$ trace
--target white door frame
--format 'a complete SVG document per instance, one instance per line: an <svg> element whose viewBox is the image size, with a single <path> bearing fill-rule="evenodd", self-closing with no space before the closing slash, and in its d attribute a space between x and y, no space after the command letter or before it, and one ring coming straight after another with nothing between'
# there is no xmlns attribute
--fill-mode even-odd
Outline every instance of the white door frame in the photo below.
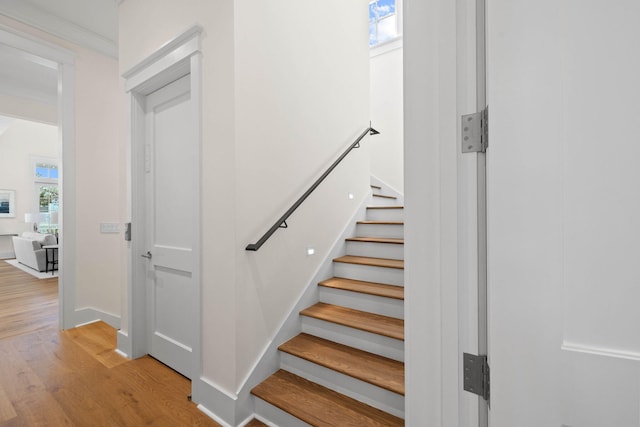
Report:
<svg viewBox="0 0 640 427"><path fill-rule="evenodd" d="M144 220L145 216L144 144L145 140L145 119L144 102L147 95L187 74L191 75L190 84L191 98L194 111L194 133L199 147L201 147L201 49L200 40L202 29L198 26L194 26L162 47L150 56L123 74L128 100L128 130L130 158L131 236L127 300L127 323L119 335L118 349L132 358L140 357L149 353L146 286L146 264L140 254L145 253L146 249ZM199 378L202 372L201 337L201 245L200 233L201 223L200 208L194 213L197 230L193 249L195 262L193 277L197 284L196 299L198 303L193 309L196 313L196 341L193 347L194 361L193 380ZM201 192L200 188L194 189L200 200Z"/></svg>
<svg viewBox="0 0 640 427"><path fill-rule="evenodd" d="M478 406L476 396L462 390L462 351L477 352L477 296L474 290L477 283L475 205L469 203L475 196L476 156L463 158L460 153L460 115L474 112L476 108L476 21L475 0L404 0L404 89L405 235L406 419L407 425L429 425L445 427L474 427L478 425Z"/></svg>
<svg viewBox="0 0 640 427"><path fill-rule="evenodd" d="M74 134L75 118L74 108L75 56L73 52L7 26L0 24L0 43L17 49L24 52L25 58L58 70L58 88L57 113L59 148L61 161L59 182L60 190L60 211L59 215L60 227L59 279L59 328L68 329L76 326L75 315L75 255L76 251L75 188L75 138Z"/></svg>

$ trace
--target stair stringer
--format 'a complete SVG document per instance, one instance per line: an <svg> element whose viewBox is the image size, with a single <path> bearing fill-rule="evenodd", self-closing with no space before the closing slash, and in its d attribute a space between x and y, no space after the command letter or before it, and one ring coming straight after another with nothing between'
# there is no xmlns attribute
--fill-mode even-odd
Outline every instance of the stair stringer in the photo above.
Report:
<svg viewBox="0 0 640 427"><path fill-rule="evenodd" d="M302 332L302 325L299 312L320 301L319 296L318 282L333 276L334 265L333 259L346 254L346 238L353 236L357 225L357 221L364 220L367 215L367 208L371 203L372 198L371 194L365 198L356 212L348 221L341 233L334 241L331 249L316 271L274 336L267 345L252 369L245 379L237 394L236 419L245 419L255 413L254 406L254 398L250 393L252 388L280 369L280 355L277 347Z"/></svg>

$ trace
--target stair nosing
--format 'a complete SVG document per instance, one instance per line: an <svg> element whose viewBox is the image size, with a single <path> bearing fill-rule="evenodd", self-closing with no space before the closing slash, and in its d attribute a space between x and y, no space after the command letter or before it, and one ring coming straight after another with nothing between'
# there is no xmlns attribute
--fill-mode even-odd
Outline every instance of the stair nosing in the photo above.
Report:
<svg viewBox="0 0 640 427"><path fill-rule="evenodd" d="M333 262L370 266L384 268L388 268L404 270L404 260L399 260L386 258L382 258L366 257L349 255L345 255L334 259ZM397 264L395 265L388 265L390 264ZM387 261L385 262L381 262L379 261Z"/></svg>
<svg viewBox="0 0 640 427"><path fill-rule="evenodd" d="M405 421L382 410L361 402L283 369L279 369L278 371L252 389L251 393L266 402L295 417L309 424L322 426L331 425L318 414L310 411L308 405L304 407L306 411L294 406L293 401L297 397L306 399L313 398L314 403L322 399L335 410L339 406L349 413L362 421L367 420L372 420L378 425L389 425L389 421L393 421L394 425L403 426ZM293 391L293 396L289 395L273 397L268 395L264 388L263 384L271 379L289 385L286 390ZM303 397L302 392L307 392Z"/></svg>
<svg viewBox="0 0 640 427"><path fill-rule="evenodd" d="M405 207L402 205L393 205L389 206L367 206L367 209L402 209Z"/></svg>
<svg viewBox="0 0 640 427"><path fill-rule="evenodd" d="M392 221L372 220L360 220L362 221L357 221L357 224L368 225L404 225L404 221Z"/></svg>
<svg viewBox="0 0 640 427"><path fill-rule="evenodd" d="M300 315L314 318L343 326L394 339L404 341L404 320L363 311L326 303L319 302L301 311ZM386 331L381 328L373 328L375 320L394 324L397 329L398 324L402 324L401 333L397 331ZM334 311L340 311L347 317L351 317L350 322L342 319L326 315L326 313L316 311L324 309L331 309ZM368 323L361 323L355 324L352 319L367 317Z"/></svg>
<svg viewBox="0 0 640 427"><path fill-rule="evenodd" d="M347 238L344 240L352 242L370 243L393 244L404 244L404 239L402 238L377 237L358 236Z"/></svg>
<svg viewBox="0 0 640 427"><path fill-rule="evenodd" d="M404 289L402 286L366 281L359 280L340 277L331 277L333 278L326 279L318 283L319 286L359 293L393 299L404 300ZM360 286L364 288L392 289L402 291L403 296L399 297L394 295L386 294L382 292L375 292L371 290L354 289L346 287L332 285L331 282L345 282L356 285L356 287Z"/></svg>
<svg viewBox="0 0 640 427"><path fill-rule="evenodd" d="M294 356L323 367L400 395L405 396L404 377L404 363L389 358L365 351L309 334L301 333L279 346L279 350ZM331 363L331 358L318 357L318 346L330 352L335 352L350 358L350 367L338 362ZM392 375L386 378L386 382L378 380L390 372L396 372L400 369L402 370L402 381L400 382ZM303 347L297 342L312 343L313 349L299 351L298 348ZM364 364L368 369L367 373L361 372L357 367Z"/></svg>
<svg viewBox="0 0 640 427"><path fill-rule="evenodd" d="M398 198L395 196L386 195L380 194L372 194L373 197L376 197L390 199L395 200Z"/></svg>

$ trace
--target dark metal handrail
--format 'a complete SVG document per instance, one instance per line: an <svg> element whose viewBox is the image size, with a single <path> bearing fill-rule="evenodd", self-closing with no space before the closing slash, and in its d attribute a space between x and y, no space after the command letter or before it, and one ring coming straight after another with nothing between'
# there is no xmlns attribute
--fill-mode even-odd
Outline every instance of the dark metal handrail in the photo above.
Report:
<svg viewBox="0 0 640 427"><path fill-rule="evenodd" d="M360 135L341 155L311 186L274 224L256 243L249 244L245 249L248 251L257 251L271 236L278 228L288 228L286 221L289 217L304 201L335 168L354 148L360 148L360 142L367 134L374 135L379 134L379 132L370 126L360 134Z"/></svg>

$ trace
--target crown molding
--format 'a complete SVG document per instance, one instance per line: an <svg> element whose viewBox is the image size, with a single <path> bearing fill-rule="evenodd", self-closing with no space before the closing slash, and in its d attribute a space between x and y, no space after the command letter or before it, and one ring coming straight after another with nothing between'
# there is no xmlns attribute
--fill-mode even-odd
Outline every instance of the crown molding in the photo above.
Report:
<svg viewBox="0 0 640 427"><path fill-rule="evenodd" d="M0 14L33 27L37 29L68 41L75 44L98 52L113 58L117 59L118 55L118 46L117 41L107 38L75 23L56 15L50 13L27 2L20 0L4 0L0 10Z"/></svg>

